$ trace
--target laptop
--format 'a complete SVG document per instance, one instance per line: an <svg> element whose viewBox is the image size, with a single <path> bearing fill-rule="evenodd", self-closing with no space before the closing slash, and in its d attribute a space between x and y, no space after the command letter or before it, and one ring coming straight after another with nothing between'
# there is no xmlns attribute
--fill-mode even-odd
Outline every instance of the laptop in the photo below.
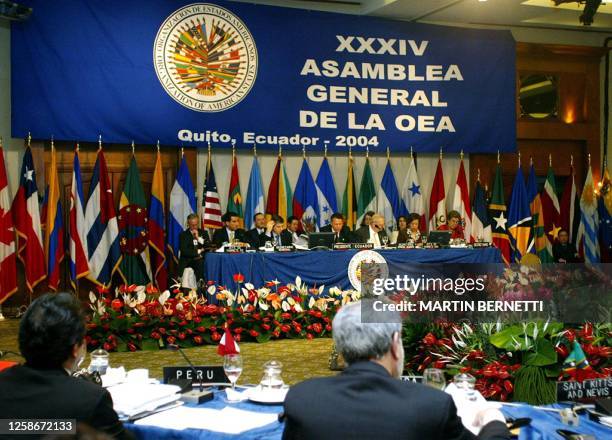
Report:
<svg viewBox="0 0 612 440"><path fill-rule="evenodd" d="M334 236L334 232L314 232L316 233L311 233L307 236L309 237L308 244L309 249L320 248L333 249Z"/></svg>
<svg viewBox="0 0 612 440"><path fill-rule="evenodd" d="M428 237L428 243L438 244L440 247L448 246L450 241L451 235L451 231L430 231Z"/></svg>

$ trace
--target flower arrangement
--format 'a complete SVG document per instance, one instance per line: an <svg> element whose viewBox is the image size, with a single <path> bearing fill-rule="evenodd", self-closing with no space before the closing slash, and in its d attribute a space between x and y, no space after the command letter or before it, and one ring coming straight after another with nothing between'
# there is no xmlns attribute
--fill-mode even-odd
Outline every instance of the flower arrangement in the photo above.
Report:
<svg viewBox="0 0 612 440"><path fill-rule="evenodd" d="M327 289L323 286L308 288L298 276L294 283L282 284L276 280L270 281L260 288L244 282L244 277L237 273L233 278L236 285L233 291L224 286L209 283L205 294L199 294L195 291L183 292L177 282L169 291L161 292L151 286L124 285L117 288L114 293L102 289L89 294L90 319L88 323L86 339L90 349L101 347L108 351L130 351L158 349L168 344L177 344L184 347L219 343L226 325L236 340L264 342L272 339L289 338L303 338L310 339L328 336L331 330L331 321L337 309L342 305L359 299L359 293L351 290L343 291L334 287Z"/></svg>

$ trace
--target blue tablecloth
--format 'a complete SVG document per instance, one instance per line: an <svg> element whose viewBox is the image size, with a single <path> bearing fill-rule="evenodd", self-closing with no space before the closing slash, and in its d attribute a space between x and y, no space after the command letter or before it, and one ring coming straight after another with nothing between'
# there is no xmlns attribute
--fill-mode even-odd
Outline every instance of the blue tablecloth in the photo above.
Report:
<svg viewBox="0 0 612 440"><path fill-rule="evenodd" d="M205 269L207 280L234 288L233 274L243 273L246 282L250 282L257 288L263 286L264 282L276 279L283 283L294 282L298 274L308 286L323 285L330 287L336 286L344 290L351 288L346 269L351 259L358 251L348 250L346 251L311 251L283 253L243 253L239 254L221 253L209 253L206 257ZM440 249L378 250L390 265L411 262L433 264L458 263L502 263L500 251L495 247L472 249L462 248Z"/></svg>

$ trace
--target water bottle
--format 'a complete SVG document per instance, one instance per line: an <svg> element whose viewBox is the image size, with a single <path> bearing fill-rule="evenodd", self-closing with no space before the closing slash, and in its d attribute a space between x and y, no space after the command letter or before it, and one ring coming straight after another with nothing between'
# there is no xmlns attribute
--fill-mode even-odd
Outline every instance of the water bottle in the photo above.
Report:
<svg viewBox="0 0 612 440"><path fill-rule="evenodd" d="M98 372L101 376L105 374L109 365L109 354L106 350L99 348L91 353L91 362L88 368L89 372Z"/></svg>

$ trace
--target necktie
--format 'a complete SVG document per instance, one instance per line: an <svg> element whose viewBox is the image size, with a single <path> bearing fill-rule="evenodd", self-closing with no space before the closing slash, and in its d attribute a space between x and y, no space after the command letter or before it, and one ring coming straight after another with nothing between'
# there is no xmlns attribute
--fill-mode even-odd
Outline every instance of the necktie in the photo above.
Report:
<svg viewBox="0 0 612 440"><path fill-rule="evenodd" d="M277 246L281 246L281 242L280 235L276 235L276 242Z"/></svg>
<svg viewBox="0 0 612 440"><path fill-rule="evenodd" d="M336 233L335 240L335 242L339 242L339 233Z"/></svg>
<svg viewBox="0 0 612 440"><path fill-rule="evenodd" d="M230 244L234 242L234 231L229 231L229 238L228 236Z"/></svg>

